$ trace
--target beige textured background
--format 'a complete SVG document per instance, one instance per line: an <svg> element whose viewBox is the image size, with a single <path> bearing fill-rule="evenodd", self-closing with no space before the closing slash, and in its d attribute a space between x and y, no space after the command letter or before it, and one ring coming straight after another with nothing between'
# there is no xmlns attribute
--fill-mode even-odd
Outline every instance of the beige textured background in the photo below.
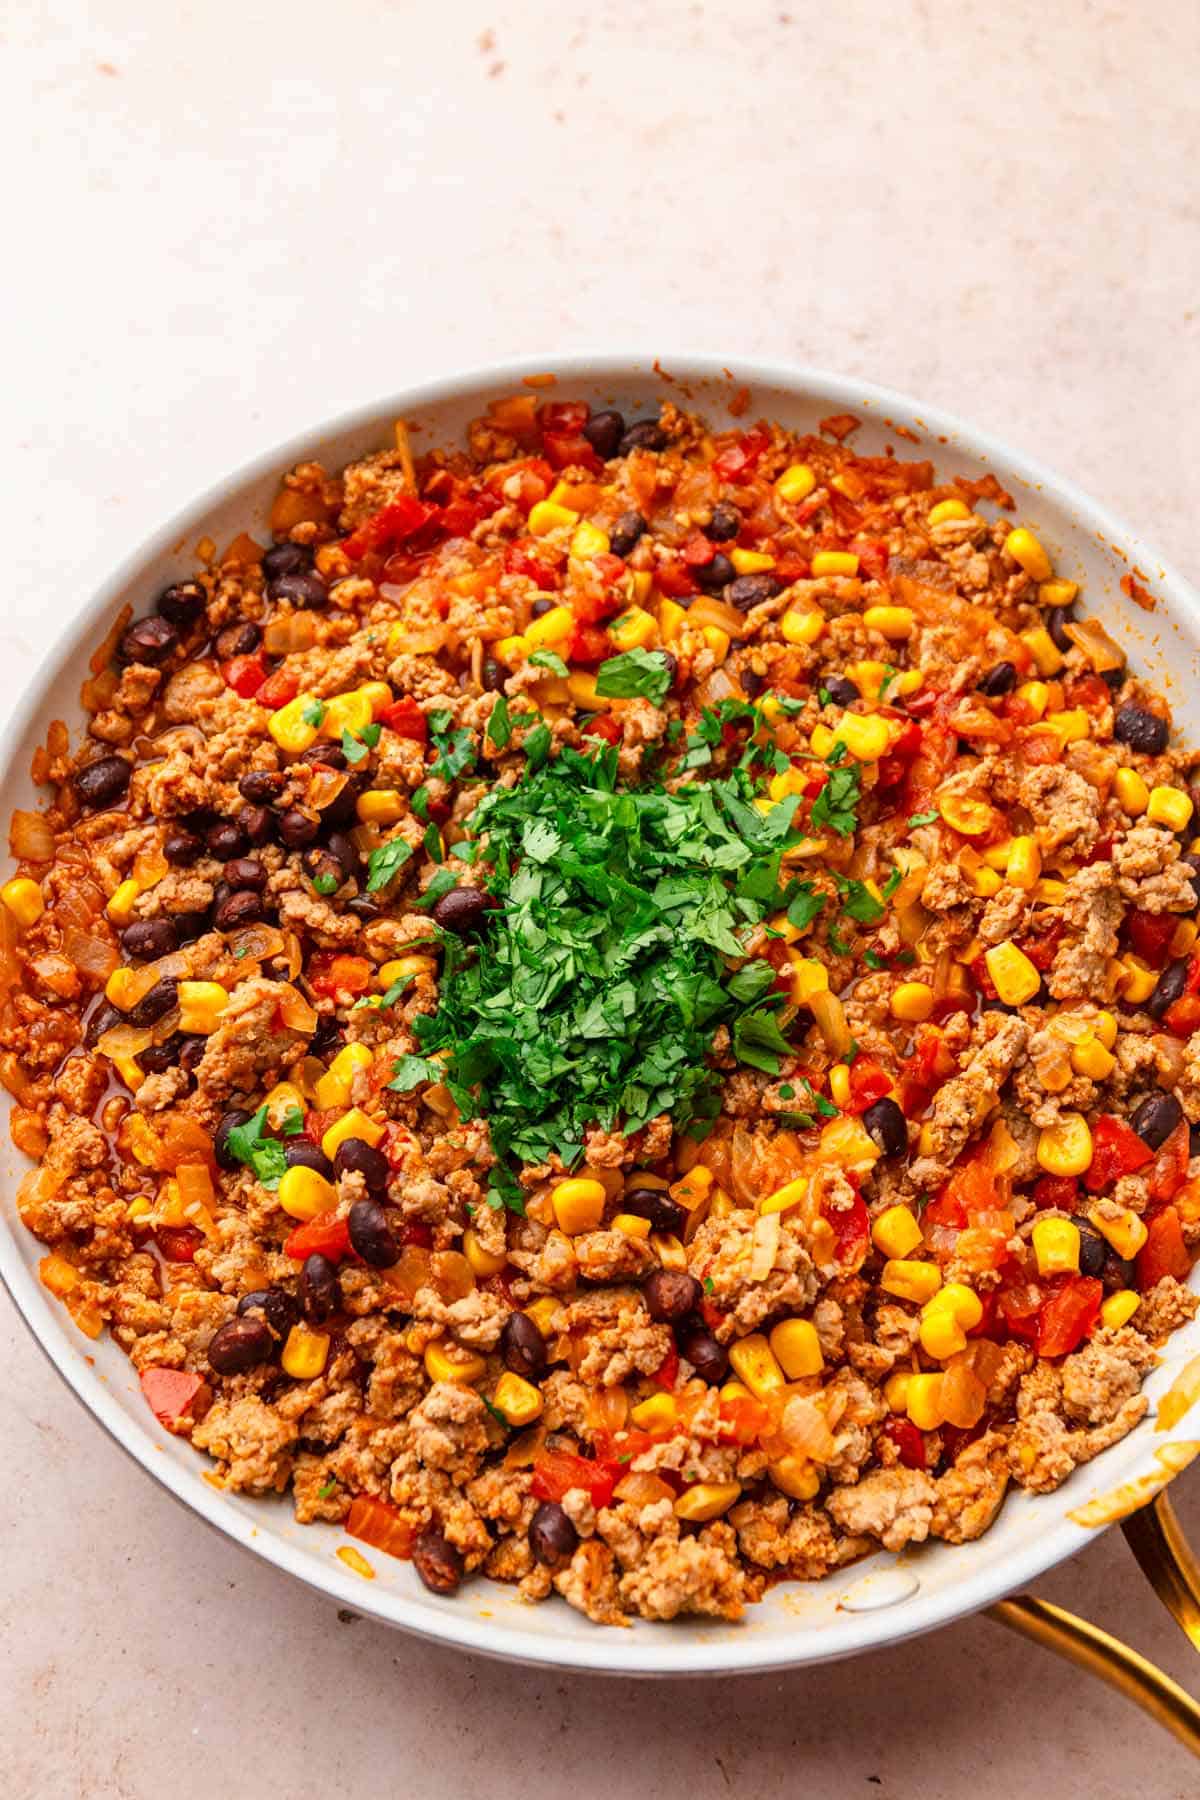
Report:
<svg viewBox="0 0 1200 1800"><path fill-rule="evenodd" d="M267 0L6 0L0 126L7 142L5 564L0 623L0 703L12 700L58 627L120 553L222 469L332 411L453 365L532 350L633 345L789 356L878 379L954 408L1065 470L1192 570L1200 424L1195 92L1200 16L1193 0L1140 9L1084 0L868 0L618 4ZM560 1680L456 1657L349 1619L206 1532L124 1459L75 1405L0 1300L0 1441L4 1446L0 1715L7 1719L3 1789L14 1800L387 1793L531 1800L571 1795L800 1793L997 1799L1027 1788L1066 1800L1194 1794L1195 1766L1122 1702L982 1620L853 1664L715 1687ZM1111 1623L1193 1685L1184 1643L1142 1587L1120 1537L1109 1536L1046 1582L1047 1594ZM1200 1538L1200 1479L1180 1482L1180 1508Z"/></svg>

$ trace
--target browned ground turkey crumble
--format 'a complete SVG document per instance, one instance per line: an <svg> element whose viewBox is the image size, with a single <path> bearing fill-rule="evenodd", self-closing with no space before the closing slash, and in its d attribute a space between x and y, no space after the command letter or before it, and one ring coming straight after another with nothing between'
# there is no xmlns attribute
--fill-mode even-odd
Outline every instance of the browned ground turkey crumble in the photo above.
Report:
<svg viewBox="0 0 1200 1800"><path fill-rule="evenodd" d="M334 474L307 462L283 479L266 548L245 535L167 589L144 618L117 620L82 690L90 730L76 752L56 722L34 764L47 809L13 818L14 876L3 889L1 1075L14 1096L13 1139L35 1162L19 1193L21 1219L47 1246L41 1277L91 1337L107 1328L130 1357L158 1420L206 1453L227 1490L292 1496L296 1514L413 1561L435 1593L480 1570L536 1601L555 1593L599 1623L739 1615L775 1579L817 1579L880 1547L977 1539L995 1519L1009 1483L1044 1493L1144 1417L1143 1381L1168 1336L1198 1310L1187 1281L1200 1243L1200 961L1195 952L1200 862L1190 838L1196 752L1171 747L1169 711L1077 601L996 480L936 482L929 462L856 456L847 417L803 437L770 423L719 431L670 404L643 422L527 394L493 405L459 449L412 456L407 438ZM794 804L777 916L752 918L719 972L761 967L787 1045L756 1066L722 1022L701 1058L720 1095L710 1134L688 1136L670 1115L591 1122L573 1168L556 1153L502 1175L487 1116L467 1117L434 1064L403 1080L439 1007L443 950L487 928L487 886L467 849L478 804L570 752L611 756L621 785L674 792L751 767L760 814ZM630 679L614 694L600 672L619 656Z"/></svg>

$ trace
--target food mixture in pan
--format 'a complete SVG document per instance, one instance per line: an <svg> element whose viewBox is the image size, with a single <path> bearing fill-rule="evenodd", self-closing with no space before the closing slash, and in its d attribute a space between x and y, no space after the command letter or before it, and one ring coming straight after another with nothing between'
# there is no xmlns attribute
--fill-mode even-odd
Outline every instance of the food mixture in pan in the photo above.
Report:
<svg viewBox="0 0 1200 1800"><path fill-rule="evenodd" d="M928 460L854 454L855 419L835 416L809 437L766 423L717 431L674 405L637 422L535 389L491 406L460 449L390 447L335 472L307 462L284 477L264 545L244 534L112 628L82 693L91 726L77 752L56 722L34 764L47 809L14 816L16 872L2 889L2 1062L17 1145L36 1161L19 1190L21 1219L46 1245L40 1276L86 1334L113 1333L162 1426L189 1439L227 1491L290 1495L300 1521L335 1521L363 1545L406 1558L439 1596L487 1574L535 1601L556 1592L600 1624L694 1613L734 1619L776 1579L819 1577L879 1548L978 1538L1013 1485L1044 1493L1135 1426L1160 1346L1198 1307L1186 1284L1200 1244L1200 862L1192 838L1197 752L1172 748L1169 709L1092 617L995 478L938 481Z"/></svg>

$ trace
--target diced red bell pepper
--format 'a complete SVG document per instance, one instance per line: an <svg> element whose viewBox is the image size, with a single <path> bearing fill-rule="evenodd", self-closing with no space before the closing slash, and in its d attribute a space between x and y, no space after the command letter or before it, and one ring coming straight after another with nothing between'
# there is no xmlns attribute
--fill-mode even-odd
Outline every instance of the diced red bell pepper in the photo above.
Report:
<svg viewBox="0 0 1200 1800"><path fill-rule="evenodd" d="M1081 707L1094 716L1098 715L1112 703L1112 693L1101 677L1095 674L1089 673L1071 678L1064 683L1064 703L1067 708Z"/></svg>
<svg viewBox="0 0 1200 1800"><path fill-rule="evenodd" d="M381 552L409 539L435 516L437 508L411 496L401 496L365 521L343 542L342 549L349 560L358 561L371 552Z"/></svg>
<svg viewBox="0 0 1200 1800"><path fill-rule="evenodd" d="M611 745L618 745L624 740L621 728L610 713L602 713L594 716L582 727L582 732L585 737L590 736L599 738Z"/></svg>
<svg viewBox="0 0 1200 1800"><path fill-rule="evenodd" d="M542 562L518 543L508 548L505 554L504 565L506 572L523 576L533 581L540 590L553 590L559 587L559 575L557 570Z"/></svg>
<svg viewBox="0 0 1200 1800"><path fill-rule="evenodd" d="M1192 1259L1183 1237L1179 1213L1175 1206L1167 1205L1148 1222L1148 1238L1136 1257L1136 1276L1138 1288L1145 1293L1164 1277L1169 1275L1182 1282L1188 1280Z"/></svg>
<svg viewBox="0 0 1200 1800"><path fill-rule="evenodd" d="M852 1272L860 1268L869 1244L870 1222L866 1206L860 1194L855 1192L853 1203L847 1207L829 1207L823 1210L823 1216L833 1231L835 1242L835 1258L842 1269Z"/></svg>
<svg viewBox="0 0 1200 1800"><path fill-rule="evenodd" d="M1187 1120L1181 1119L1155 1154L1154 1165L1150 1173L1149 1186L1151 1201L1166 1202L1172 1200L1186 1180L1190 1156L1190 1134Z"/></svg>
<svg viewBox="0 0 1200 1800"><path fill-rule="evenodd" d="M712 466L714 474L720 481L739 482L749 478L761 457L769 446L770 440L765 432L755 429L744 434L732 444L723 449L715 458Z"/></svg>
<svg viewBox="0 0 1200 1800"><path fill-rule="evenodd" d="M1039 1313L1036 1343L1038 1354L1045 1357L1063 1356L1076 1349L1093 1327L1098 1317L1103 1297L1103 1285L1099 1279L1088 1277L1072 1277L1047 1300Z"/></svg>
<svg viewBox="0 0 1200 1800"><path fill-rule="evenodd" d="M718 1436L722 1442L744 1445L752 1443L767 1429L771 1421L771 1413L764 1404L748 1396L722 1398L719 1403L721 1425Z"/></svg>
<svg viewBox="0 0 1200 1800"><path fill-rule="evenodd" d="M886 542L874 539L856 538L850 546L851 550L859 556L860 572L870 578L881 580L886 572L890 554Z"/></svg>
<svg viewBox="0 0 1200 1800"><path fill-rule="evenodd" d="M1002 1290L998 1296L997 1307L1008 1333L1012 1336L1031 1342L1037 1337L1041 1310L1046 1299L1045 1290L1036 1282L1020 1282Z"/></svg>
<svg viewBox="0 0 1200 1800"><path fill-rule="evenodd" d="M626 564L624 559L609 552L596 555L592 560L592 568L601 578L604 583L610 585L618 581L626 573ZM620 596L615 596L616 602L620 604Z"/></svg>
<svg viewBox="0 0 1200 1800"><path fill-rule="evenodd" d="M598 474L604 465L582 432L590 413L590 407L584 402L551 402L539 409L538 420L542 433L543 448L546 459L554 469L559 470L572 466L580 466Z"/></svg>
<svg viewBox="0 0 1200 1800"><path fill-rule="evenodd" d="M1192 958L1188 978L1188 989L1183 996L1169 1007L1164 1015L1163 1022L1175 1036L1188 1037L1200 1028L1200 994L1195 991L1193 977L1200 975L1200 959Z"/></svg>
<svg viewBox="0 0 1200 1800"><path fill-rule="evenodd" d="M379 716L379 722L402 737L421 743L427 743L429 734L427 717L415 699L410 696L405 696L385 707Z"/></svg>
<svg viewBox="0 0 1200 1800"><path fill-rule="evenodd" d="M1168 948L1179 922L1177 916L1169 913L1155 914L1143 911L1130 912L1125 922L1126 929L1131 947L1142 960L1155 968L1161 968L1167 960Z"/></svg>
<svg viewBox="0 0 1200 1800"><path fill-rule="evenodd" d="M1020 755L1027 766L1042 766L1056 764L1062 760L1063 746L1059 738L1051 732L1028 729L1019 733L1019 743Z"/></svg>
<svg viewBox="0 0 1200 1800"><path fill-rule="evenodd" d="M345 1529L348 1534L391 1556L401 1559L410 1559L416 1534L412 1525L390 1504L374 1497L361 1495L354 1498L345 1522Z"/></svg>
<svg viewBox="0 0 1200 1800"><path fill-rule="evenodd" d="M313 992L324 998L336 999L339 994L361 994L371 986L374 976L374 967L367 958L335 952L322 951L315 954L310 960L308 975Z"/></svg>
<svg viewBox="0 0 1200 1800"><path fill-rule="evenodd" d="M908 1469L924 1471L928 1465L925 1439L918 1427L907 1418L895 1416L886 1421L880 1436L888 1438L895 1447L901 1464Z"/></svg>
<svg viewBox="0 0 1200 1800"><path fill-rule="evenodd" d="M1152 1151L1125 1120L1114 1115L1101 1115L1093 1130L1093 1158L1082 1180L1089 1193L1101 1193L1114 1184L1119 1177L1137 1171L1152 1160Z"/></svg>
<svg viewBox="0 0 1200 1800"><path fill-rule="evenodd" d="M681 558L667 559L656 566L655 583L661 593L675 599L697 595L700 590L689 569Z"/></svg>
<svg viewBox="0 0 1200 1800"><path fill-rule="evenodd" d="M954 1169L938 1195L925 1209L924 1219L932 1223L960 1227L965 1226L973 1213L983 1210L995 1210L999 1199L994 1171L982 1150L969 1153Z"/></svg>
<svg viewBox="0 0 1200 1800"><path fill-rule="evenodd" d="M1059 943L1064 927L1062 921L1056 919L1042 932L1035 938L1018 939L1018 946L1039 971L1045 972L1049 970L1057 953Z"/></svg>
<svg viewBox="0 0 1200 1800"><path fill-rule="evenodd" d="M147 1368L141 1372L139 1379L144 1397L159 1422L169 1431L175 1433L185 1431L194 1418L195 1402L208 1387L203 1377L196 1372L163 1368Z"/></svg>
<svg viewBox="0 0 1200 1800"><path fill-rule="evenodd" d="M260 704L272 710L276 710L290 702L299 693L299 679L296 674L283 668L279 668L269 675L258 691L257 697Z"/></svg>
<svg viewBox="0 0 1200 1800"><path fill-rule="evenodd" d="M594 625L579 624L575 626L568 648L567 659L570 663L595 666L611 657L614 652L613 641L605 631Z"/></svg>
<svg viewBox="0 0 1200 1800"><path fill-rule="evenodd" d="M653 1373L650 1378L656 1385L668 1392L674 1389L678 1378L680 1363L679 1352L673 1344L659 1367Z"/></svg>
<svg viewBox="0 0 1200 1800"><path fill-rule="evenodd" d="M850 1099L845 1110L854 1115L863 1113L878 1100L890 1094L893 1085L891 1079L878 1064L868 1058L859 1056L850 1067Z"/></svg>
<svg viewBox="0 0 1200 1800"><path fill-rule="evenodd" d="M714 559L716 554L716 547L701 531L693 531L685 541L682 547L683 562L692 568L707 567Z"/></svg>
<svg viewBox="0 0 1200 1800"><path fill-rule="evenodd" d="M220 666L225 684L243 698L252 698L257 694L267 679L267 668L261 652L253 655L235 656Z"/></svg>
<svg viewBox="0 0 1200 1800"><path fill-rule="evenodd" d="M1040 1208L1051 1208L1074 1213L1078 1210L1079 1198L1079 1183L1076 1177L1043 1175L1035 1183L1033 1191L1034 1204Z"/></svg>
<svg viewBox="0 0 1200 1800"><path fill-rule="evenodd" d="M616 1483L626 1471L624 1464L599 1457L591 1460L569 1451L543 1447L533 1463L532 1492L538 1500L560 1502L571 1488L580 1488L588 1493L594 1507L599 1509L610 1505Z"/></svg>
<svg viewBox="0 0 1200 1800"><path fill-rule="evenodd" d="M193 1226L175 1226L159 1225L154 1232L154 1240L164 1260L171 1263L189 1263L193 1261L195 1253L203 1241L203 1234Z"/></svg>
<svg viewBox="0 0 1200 1800"><path fill-rule="evenodd" d="M351 1254L348 1223L346 1219L330 1220L318 1218L298 1226L288 1237L283 1246L284 1255L302 1263L310 1254L319 1253L332 1261L340 1261Z"/></svg>
<svg viewBox="0 0 1200 1800"><path fill-rule="evenodd" d="M423 1221L415 1220L404 1223L400 1229L400 1239L402 1246L409 1247L413 1246L431 1249L433 1244L432 1227Z"/></svg>

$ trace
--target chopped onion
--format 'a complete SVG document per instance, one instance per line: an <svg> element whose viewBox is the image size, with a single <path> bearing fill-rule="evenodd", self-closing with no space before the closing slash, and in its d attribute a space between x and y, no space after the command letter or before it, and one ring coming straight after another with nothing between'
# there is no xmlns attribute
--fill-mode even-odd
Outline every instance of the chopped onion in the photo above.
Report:
<svg viewBox="0 0 1200 1800"><path fill-rule="evenodd" d="M751 1281L764 1281L772 1271L781 1241L782 1218L778 1212L758 1215L753 1229L748 1277Z"/></svg>
<svg viewBox="0 0 1200 1800"><path fill-rule="evenodd" d="M319 765L314 768L308 789L307 800L308 806L319 812L332 805L346 787L348 776L344 770L337 770L325 765Z"/></svg>
<svg viewBox="0 0 1200 1800"><path fill-rule="evenodd" d="M274 927L266 924L254 924L232 934L229 940L230 953L236 961L243 964L248 961L260 962L284 953L287 946L284 934Z"/></svg>
<svg viewBox="0 0 1200 1800"><path fill-rule="evenodd" d="M942 1413L947 1423L962 1429L969 1429L978 1423L983 1414L986 1403L986 1387L971 1368L964 1364L956 1364L947 1368L943 1374L940 1399Z"/></svg>
<svg viewBox="0 0 1200 1800"><path fill-rule="evenodd" d="M628 1473L618 1483L614 1491L616 1499L641 1507L660 1503L664 1500L674 1500L674 1492L662 1478L648 1471Z"/></svg>
<svg viewBox="0 0 1200 1800"><path fill-rule="evenodd" d="M1095 618L1088 617L1081 620L1065 622L1063 628L1067 636L1083 654L1094 671L1099 674L1124 668L1126 664L1126 655Z"/></svg>
<svg viewBox="0 0 1200 1800"><path fill-rule="evenodd" d="M388 648L391 655L422 655L435 654L445 647L449 633L447 625L440 625L418 629L397 631L394 638L389 636ZM406 591L391 584L383 584L379 591L384 598L399 599Z"/></svg>
<svg viewBox="0 0 1200 1800"><path fill-rule="evenodd" d="M547 1433L546 1427L540 1423L514 1437L509 1444L502 1465L508 1471L526 1469L532 1466L544 1443Z"/></svg>
<svg viewBox="0 0 1200 1800"><path fill-rule="evenodd" d="M1182 1076L1186 1047L1185 1041L1170 1035L1157 1033L1150 1039L1154 1050L1160 1087L1170 1089L1176 1086Z"/></svg>
<svg viewBox="0 0 1200 1800"><path fill-rule="evenodd" d="M455 1251L438 1251L433 1253L431 1260L431 1273L433 1284L441 1296L448 1304L465 1297L475 1290L476 1283L475 1274L465 1256Z"/></svg>
<svg viewBox="0 0 1200 1800"><path fill-rule="evenodd" d="M185 953L177 951L160 958L136 971L129 981L119 1003L122 1009L128 1011L159 981L165 979L177 979L188 974L189 960Z"/></svg>
<svg viewBox="0 0 1200 1800"><path fill-rule="evenodd" d="M383 1272L383 1278L389 1288L395 1290L405 1302L411 1302L420 1288L430 1286L432 1281L432 1258L429 1250L420 1245L409 1245L403 1249L399 1261L391 1268Z"/></svg>
<svg viewBox="0 0 1200 1800"><path fill-rule="evenodd" d="M73 925L67 925L63 935L63 953L80 973L98 985L103 985L119 965L120 959L117 949L111 943L83 931Z"/></svg>
<svg viewBox="0 0 1200 1800"><path fill-rule="evenodd" d="M728 603L709 595L702 595L692 601L687 613L687 625L689 629L701 630L705 627L714 627L725 632L732 638L740 639L750 635L746 616Z"/></svg>
<svg viewBox="0 0 1200 1800"><path fill-rule="evenodd" d="M790 1452L824 1464L831 1462L836 1454L836 1446L825 1415L813 1401L803 1396L793 1395L784 1406L779 1425L780 1435L786 1440Z"/></svg>
<svg viewBox="0 0 1200 1800"><path fill-rule="evenodd" d="M54 834L45 816L38 812L17 809L13 814L10 827L9 842L13 856L19 860L35 862L53 861L55 846Z"/></svg>
<svg viewBox="0 0 1200 1800"><path fill-rule="evenodd" d="M269 655L281 657L310 649L317 640L316 621L312 612L303 611L275 617L265 627L263 638L264 648Z"/></svg>
<svg viewBox="0 0 1200 1800"><path fill-rule="evenodd" d="M125 1024L110 1027L97 1040L96 1049L110 1059L135 1057L152 1043L152 1036L150 1030Z"/></svg>
<svg viewBox="0 0 1200 1800"><path fill-rule="evenodd" d="M722 701L731 697L741 697L742 691L723 665L714 670L697 688L695 694L695 703L700 708L716 706Z"/></svg>
<svg viewBox="0 0 1200 1800"><path fill-rule="evenodd" d="M586 1411L586 1422L589 1430L616 1432L624 1428L628 1417L629 1397L623 1386L589 1390Z"/></svg>
<svg viewBox="0 0 1200 1800"><path fill-rule="evenodd" d="M840 1060L850 1048L851 1036L843 1007L839 998L828 989L811 995L807 1003L828 1048Z"/></svg>
<svg viewBox="0 0 1200 1800"><path fill-rule="evenodd" d="M281 1020L288 1028L307 1035L311 1034L317 1027L318 1014L300 992L288 983L281 987L278 1009Z"/></svg>

